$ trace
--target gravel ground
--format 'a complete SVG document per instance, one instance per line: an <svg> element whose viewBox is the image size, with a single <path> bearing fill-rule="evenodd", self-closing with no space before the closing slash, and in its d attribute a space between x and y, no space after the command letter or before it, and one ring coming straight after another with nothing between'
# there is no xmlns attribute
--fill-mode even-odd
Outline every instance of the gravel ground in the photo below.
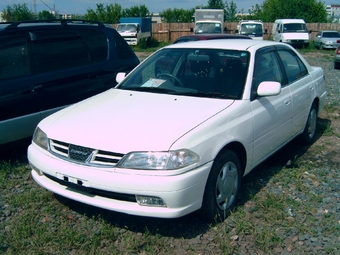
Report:
<svg viewBox="0 0 340 255"><path fill-rule="evenodd" d="M236 227L232 217L227 218L225 222L216 224L209 227L200 221L196 216L190 215L179 219L169 220L142 218L109 212L84 205L56 196L56 199L70 209L68 221L72 218L74 222L88 220L94 216L99 215L116 227L121 228L120 232L123 237L128 232L134 232L142 241L145 229L162 237L165 245L169 245L171 254L229 254L222 250L217 240L221 239L221 228L225 229L232 244L237 247L238 252L232 254L340 254L339 246L340 240L340 161L337 156L340 149L339 136L326 137L322 136L309 148L297 148L293 143L287 146L245 177L243 181L241 197L238 207L243 207L254 222L263 220L263 216L252 214L253 200L249 191L255 194L261 193L266 194L284 194L297 202L304 203L310 211L298 211L293 205L282 212L288 217L289 221L294 222L297 226L288 229L281 226L265 226L278 235L283 241L284 245L265 252L258 248L256 237L245 233L236 233ZM328 52L325 60L325 54L316 52L304 54L311 65L322 66L325 73L329 95L328 104L339 103L340 97L340 70L334 70ZM6 204L6 193L21 193L27 190L40 188L30 178L24 178L24 184L11 189L0 191L0 223L5 223L5 229L0 229L0 235L5 234L8 227L15 223L16 216ZM274 173L285 170L293 169L295 156L300 154L302 162L311 162L312 167L307 170L299 180L286 180L274 181ZM332 122L335 132L339 134L340 124L339 112L335 112L333 116L320 116L321 123ZM305 225L312 231L300 232L301 225ZM335 222L324 221L328 217L333 217ZM0 243L0 253L5 250L4 245ZM168 254L163 248L158 254ZM76 250L71 250L68 254L78 254ZM140 251L132 254L149 254ZM305 189L301 189L298 185L302 185ZM329 233L329 229L333 229L333 233ZM100 229L93 230L100 233ZM306 189L312 192L304 192ZM308 219L312 214L312 220ZM320 198L315 200L316 195ZM265 171L271 169L270 173ZM290 183L284 186L283 183ZM104 255L105 250L101 250Z"/></svg>

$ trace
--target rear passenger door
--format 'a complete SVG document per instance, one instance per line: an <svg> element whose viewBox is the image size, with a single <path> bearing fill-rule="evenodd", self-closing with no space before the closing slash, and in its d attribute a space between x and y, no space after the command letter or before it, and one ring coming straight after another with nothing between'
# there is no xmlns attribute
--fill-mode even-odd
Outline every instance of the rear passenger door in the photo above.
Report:
<svg viewBox="0 0 340 255"><path fill-rule="evenodd" d="M292 97L292 123L291 136L295 135L302 130L305 126L313 99L314 94L313 92L314 88L314 84L313 79L309 73L306 67L297 55L290 49L286 48L282 48L278 50L278 54L283 63L284 71L288 80L286 85L290 90Z"/></svg>
<svg viewBox="0 0 340 255"><path fill-rule="evenodd" d="M274 151L279 147L286 142L290 134L292 110L293 109L291 96L289 88L284 86L281 89L281 93L275 96L261 97L257 96L256 92L259 84L264 81L275 81L283 83L284 79L280 62L277 56L275 48L270 47L265 51L260 51L256 53L255 66L252 88L253 93L251 103L251 110L253 115L254 137L254 145L253 156L255 164Z"/></svg>

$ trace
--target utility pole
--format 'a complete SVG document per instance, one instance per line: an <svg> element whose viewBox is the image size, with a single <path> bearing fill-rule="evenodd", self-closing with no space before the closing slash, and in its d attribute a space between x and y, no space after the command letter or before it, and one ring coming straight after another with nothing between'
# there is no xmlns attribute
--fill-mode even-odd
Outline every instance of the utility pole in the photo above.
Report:
<svg viewBox="0 0 340 255"><path fill-rule="evenodd" d="M37 15L37 5L36 0L33 0L33 6L35 15Z"/></svg>

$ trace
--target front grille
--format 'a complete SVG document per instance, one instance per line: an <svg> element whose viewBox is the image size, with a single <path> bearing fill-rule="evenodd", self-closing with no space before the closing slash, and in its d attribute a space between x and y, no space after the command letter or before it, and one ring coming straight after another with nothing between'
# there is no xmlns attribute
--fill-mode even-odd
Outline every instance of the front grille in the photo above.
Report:
<svg viewBox="0 0 340 255"><path fill-rule="evenodd" d="M124 154L95 149L67 143L55 140L49 139L50 148L50 152L56 156L72 162L88 165L92 165L104 167L114 167L117 163L124 155Z"/></svg>
<svg viewBox="0 0 340 255"><path fill-rule="evenodd" d="M72 161L73 160L81 162L87 162L90 158L90 157L94 150L90 148L83 147L71 144L70 143L68 151L69 157Z"/></svg>

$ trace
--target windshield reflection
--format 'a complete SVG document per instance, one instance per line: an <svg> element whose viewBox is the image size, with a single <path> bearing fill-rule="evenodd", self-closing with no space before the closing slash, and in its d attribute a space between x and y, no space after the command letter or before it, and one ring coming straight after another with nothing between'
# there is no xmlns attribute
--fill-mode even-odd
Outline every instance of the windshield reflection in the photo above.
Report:
<svg viewBox="0 0 340 255"><path fill-rule="evenodd" d="M173 94L187 96L218 98L229 99L241 99L243 92L248 69L249 57L249 53L244 51L209 49L162 49L146 60L123 82L116 88L121 89L154 93Z"/></svg>

